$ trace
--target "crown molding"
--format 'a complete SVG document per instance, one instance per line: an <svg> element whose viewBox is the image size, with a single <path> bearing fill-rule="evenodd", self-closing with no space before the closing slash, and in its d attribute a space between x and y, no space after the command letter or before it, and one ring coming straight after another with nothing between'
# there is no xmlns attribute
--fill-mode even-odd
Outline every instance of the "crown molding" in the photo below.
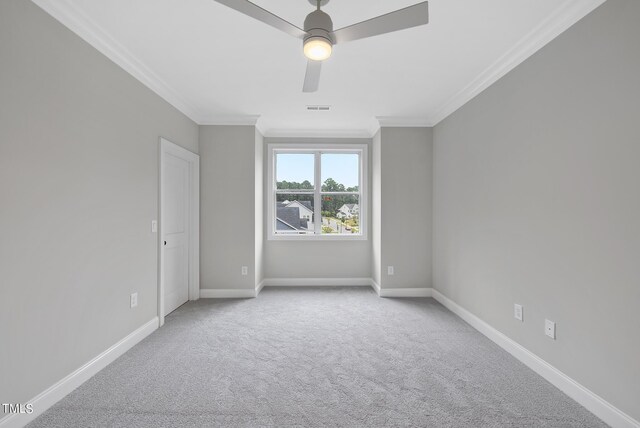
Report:
<svg viewBox="0 0 640 428"><path fill-rule="evenodd" d="M431 127L434 125L425 117L413 117L391 116L376 116L376 120L379 122L379 127Z"/></svg>
<svg viewBox="0 0 640 428"><path fill-rule="evenodd" d="M199 125L211 125L234 126L256 126L257 122L260 117L259 115L221 115L217 116L212 116L199 122Z"/></svg>
<svg viewBox="0 0 640 428"><path fill-rule="evenodd" d="M178 110L195 122L200 124L201 118L199 111L181 97L176 91L149 68L93 21L76 7L68 0L31 0L38 6L100 52L150 89Z"/></svg>
<svg viewBox="0 0 640 428"><path fill-rule="evenodd" d="M312 139L335 138L366 139L370 139L374 137L380 128L378 120L372 116L368 124L363 123L361 128L341 129L323 129L319 128L313 129L304 128L294 129L288 129L270 128L264 123L264 119L259 120L256 127L265 138L308 138Z"/></svg>
<svg viewBox="0 0 640 428"><path fill-rule="evenodd" d="M505 54L437 109L428 118L379 116L374 119L376 123L363 130L287 130L267 129L260 123L256 124L258 116L233 116L205 117L174 89L93 21L68 0L30 0L126 71L178 110L198 124L203 125L256 125L265 137L322 137L371 138L381 127L433 127L501 78L578 21L607 0L570 0L519 41Z"/></svg>
<svg viewBox="0 0 640 428"><path fill-rule="evenodd" d="M258 119L255 125L255 127L258 133L264 138L265 133L265 129L261 120L259 119Z"/></svg>
<svg viewBox="0 0 640 428"><path fill-rule="evenodd" d="M314 130L300 129L266 129L263 135L266 138L362 138L371 139L375 134L375 132L372 133L370 129L350 129L336 130L318 129Z"/></svg>
<svg viewBox="0 0 640 428"><path fill-rule="evenodd" d="M374 117L372 117L369 127L368 126L367 131L371 136L372 139L380 130L380 125L378 120Z"/></svg>
<svg viewBox="0 0 640 428"><path fill-rule="evenodd" d="M607 0L570 0L524 37L518 41L515 45L465 87L446 102L431 115L433 127L439 123L519 65L547 44L606 1Z"/></svg>

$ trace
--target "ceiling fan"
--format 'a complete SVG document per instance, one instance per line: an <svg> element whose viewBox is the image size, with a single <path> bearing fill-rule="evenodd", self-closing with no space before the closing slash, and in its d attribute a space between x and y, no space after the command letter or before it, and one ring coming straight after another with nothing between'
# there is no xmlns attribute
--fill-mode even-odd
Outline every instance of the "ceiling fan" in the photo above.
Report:
<svg viewBox="0 0 640 428"><path fill-rule="evenodd" d="M214 0L224 5L267 24L295 37L303 40L303 51L308 60L303 88L303 92L315 92L318 88L322 61L330 57L334 44L365 38L426 24L428 23L428 1L423 2L374 18L339 29L334 31L331 17L320 9L330 0L309 0L317 9L309 14L304 21L304 30L253 3L247 0Z"/></svg>

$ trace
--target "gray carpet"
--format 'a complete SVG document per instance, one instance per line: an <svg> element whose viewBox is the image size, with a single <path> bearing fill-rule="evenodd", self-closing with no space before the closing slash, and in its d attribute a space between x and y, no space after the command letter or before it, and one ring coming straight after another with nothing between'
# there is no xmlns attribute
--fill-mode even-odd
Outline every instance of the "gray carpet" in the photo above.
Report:
<svg viewBox="0 0 640 428"><path fill-rule="evenodd" d="M354 427L410 426L415 427L601 427L605 424L432 299L379 299L370 288L267 288L254 300L205 300L186 304L166 318L166 324L29 425L33 427L177 427L202 426L241 427L335 426Z"/></svg>

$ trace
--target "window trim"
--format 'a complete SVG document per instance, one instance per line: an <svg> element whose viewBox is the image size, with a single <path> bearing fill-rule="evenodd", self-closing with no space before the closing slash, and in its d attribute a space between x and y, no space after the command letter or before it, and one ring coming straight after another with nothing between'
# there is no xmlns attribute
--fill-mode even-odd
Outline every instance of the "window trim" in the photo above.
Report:
<svg viewBox="0 0 640 428"><path fill-rule="evenodd" d="M306 241L362 241L368 239L368 148L368 144L324 144L302 143L298 144L288 143L270 143L267 150L268 162L266 186L265 192L267 200L267 240ZM315 156L314 173L314 190L303 194L314 194L314 218L319 220L314 221L315 233L311 234L276 234L275 221L276 179L276 153L321 153L325 152L336 153L360 153L359 171L360 181L360 192L322 192L320 160L321 156ZM357 194L359 198L359 220L361 233L356 235L338 234L321 234L321 199L323 194ZM301 192L286 192L291 194Z"/></svg>

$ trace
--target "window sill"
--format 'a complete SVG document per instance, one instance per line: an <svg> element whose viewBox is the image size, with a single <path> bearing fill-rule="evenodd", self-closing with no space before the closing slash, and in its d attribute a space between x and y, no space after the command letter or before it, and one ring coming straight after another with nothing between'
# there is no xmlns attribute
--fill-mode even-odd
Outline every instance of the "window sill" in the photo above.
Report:
<svg viewBox="0 0 640 428"><path fill-rule="evenodd" d="M272 241L340 241L367 241L367 235L358 235L354 236L350 235L294 235L290 236L284 235L274 235L272 234L267 237L267 240Z"/></svg>

